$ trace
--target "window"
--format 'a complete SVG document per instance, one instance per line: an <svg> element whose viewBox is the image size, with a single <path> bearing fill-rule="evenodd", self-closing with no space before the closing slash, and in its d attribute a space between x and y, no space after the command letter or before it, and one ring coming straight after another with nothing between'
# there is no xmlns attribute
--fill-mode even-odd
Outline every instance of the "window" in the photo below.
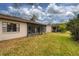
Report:
<svg viewBox="0 0 79 59"><path fill-rule="evenodd" d="M35 33L35 27L32 25L28 25L28 33L31 34Z"/></svg>
<svg viewBox="0 0 79 59"><path fill-rule="evenodd" d="M7 23L5 22L2 23L2 28L3 32L7 32Z"/></svg>
<svg viewBox="0 0 79 59"><path fill-rule="evenodd" d="M31 33L31 28L32 27L28 26L28 33Z"/></svg>
<svg viewBox="0 0 79 59"><path fill-rule="evenodd" d="M2 24L2 28L3 32L19 32L20 30L20 24L13 23L7 22L3 22Z"/></svg>

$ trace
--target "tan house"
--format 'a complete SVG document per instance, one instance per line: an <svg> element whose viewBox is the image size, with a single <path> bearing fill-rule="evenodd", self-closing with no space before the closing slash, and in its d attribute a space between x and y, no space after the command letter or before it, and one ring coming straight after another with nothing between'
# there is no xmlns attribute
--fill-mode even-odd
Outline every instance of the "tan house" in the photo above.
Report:
<svg viewBox="0 0 79 59"><path fill-rule="evenodd" d="M51 26L43 24L38 23L30 20L31 21L24 19L12 16L0 14L0 40L6 40L16 38L28 36L34 35L41 34L49 32L51 32Z"/></svg>

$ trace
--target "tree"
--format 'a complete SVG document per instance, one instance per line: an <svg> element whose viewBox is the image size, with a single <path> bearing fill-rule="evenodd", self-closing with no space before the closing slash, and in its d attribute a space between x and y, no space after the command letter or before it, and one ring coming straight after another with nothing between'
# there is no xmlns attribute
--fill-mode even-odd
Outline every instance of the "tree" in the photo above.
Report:
<svg viewBox="0 0 79 59"><path fill-rule="evenodd" d="M71 32L72 38L76 39L74 40L79 40L79 18L75 18L71 20L70 20L67 25L68 30Z"/></svg>
<svg viewBox="0 0 79 59"><path fill-rule="evenodd" d="M37 18L34 14L31 19L33 21L35 21Z"/></svg>

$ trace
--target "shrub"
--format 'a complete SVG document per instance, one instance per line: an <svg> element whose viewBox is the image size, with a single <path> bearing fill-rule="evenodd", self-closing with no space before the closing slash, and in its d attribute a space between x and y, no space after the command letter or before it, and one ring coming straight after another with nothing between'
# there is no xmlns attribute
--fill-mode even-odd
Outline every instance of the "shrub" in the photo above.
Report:
<svg viewBox="0 0 79 59"><path fill-rule="evenodd" d="M64 23L63 23L59 25L59 30L60 28L61 32L66 32L67 31L66 26L68 26Z"/></svg>

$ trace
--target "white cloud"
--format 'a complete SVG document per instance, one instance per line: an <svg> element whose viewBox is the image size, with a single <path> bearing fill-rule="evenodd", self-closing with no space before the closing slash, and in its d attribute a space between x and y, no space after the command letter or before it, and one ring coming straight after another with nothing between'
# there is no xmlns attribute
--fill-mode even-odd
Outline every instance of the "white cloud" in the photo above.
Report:
<svg viewBox="0 0 79 59"><path fill-rule="evenodd" d="M14 14L12 15L18 16L19 13L19 17L26 18L27 19L31 19L33 15L35 15L39 18L37 19L41 19L42 21L42 17L46 15L45 14L42 10L42 7L38 6L38 8L35 8L34 4L31 9L29 9L26 7L15 8L11 6L9 6L8 10L11 15Z"/></svg>
<svg viewBox="0 0 79 59"><path fill-rule="evenodd" d="M49 4L46 11L47 12L51 14L56 13L54 14L64 13L66 11L61 7L60 7L55 4Z"/></svg>
<svg viewBox="0 0 79 59"><path fill-rule="evenodd" d="M32 15L35 15L39 18L37 19L43 20L44 15L45 17L45 11L44 13L42 7L38 6L38 8L36 8L33 6L32 5L32 9L29 10Z"/></svg>
<svg viewBox="0 0 79 59"><path fill-rule="evenodd" d="M44 23L44 22L48 23L47 22L51 23L59 21L59 22L62 21L66 21L66 20L74 17L75 15L75 13L79 13L79 5L75 6L72 5L68 6L62 6L64 5L59 6L54 3L55 4L49 4L47 8L45 10L40 6L39 6L36 8L33 4L32 8L28 9L30 8L25 7L15 8L11 6L9 6L9 8L8 12L2 11L6 13L6 14L10 14L13 15L11 14L18 15L19 13L19 17L26 18L27 19L31 19L33 15L36 15L40 21Z"/></svg>
<svg viewBox="0 0 79 59"><path fill-rule="evenodd" d="M18 10L18 9L13 8L15 7L9 6L8 8L9 12L19 11Z"/></svg>
<svg viewBox="0 0 79 59"><path fill-rule="evenodd" d="M54 19L55 20L56 19L62 21L60 20L65 21L69 19L71 19L76 16L74 15L79 13L79 5L75 6L74 5L66 6L63 5L59 6L54 3L55 4L49 4L46 10L47 13L51 14L51 17L53 17L52 21Z"/></svg>
<svg viewBox="0 0 79 59"><path fill-rule="evenodd" d="M33 5L31 9L25 8L26 7L22 8L22 7L18 9L19 8L16 9L11 6L9 8L10 13L17 13L15 12L20 13L20 16L26 18L27 19L31 19L33 15L35 15L39 18L37 19L40 19L42 22L43 20L47 22L48 20L48 22L52 22L52 23L56 21L65 21L65 20L73 17L75 12L76 14L79 10L79 5L77 6L66 6L68 7L61 5L63 6L59 6L54 3L55 4L49 4L45 11L46 12L43 12L43 8L40 6L37 7L37 8Z"/></svg>
<svg viewBox="0 0 79 59"><path fill-rule="evenodd" d="M20 8L22 12L24 12L26 14L30 15L29 9L27 8Z"/></svg>
<svg viewBox="0 0 79 59"><path fill-rule="evenodd" d="M38 6L38 9L42 10L44 9L40 6Z"/></svg>
<svg viewBox="0 0 79 59"><path fill-rule="evenodd" d="M66 14L67 16L67 13L72 13L74 15L73 11L74 12L78 12L79 10L79 6L75 7L77 6L65 6L61 5L63 6L58 6L55 4L49 4L46 11L47 12L51 14L64 14L65 15Z"/></svg>
<svg viewBox="0 0 79 59"><path fill-rule="evenodd" d="M70 15L75 16L73 13L73 12L68 11L68 13L67 11L65 15L68 15L66 16Z"/></svg>
<svg viewBox="0 0 79 59"><path fill-rule="evenodd" d="M25 19L26 18L28 20L32 18L32 16L31 16L28 8L22 8L24 7L19 8L15 8L11 6L9 6L8 10L10 14L16 16L21 17Z"/></svg>

